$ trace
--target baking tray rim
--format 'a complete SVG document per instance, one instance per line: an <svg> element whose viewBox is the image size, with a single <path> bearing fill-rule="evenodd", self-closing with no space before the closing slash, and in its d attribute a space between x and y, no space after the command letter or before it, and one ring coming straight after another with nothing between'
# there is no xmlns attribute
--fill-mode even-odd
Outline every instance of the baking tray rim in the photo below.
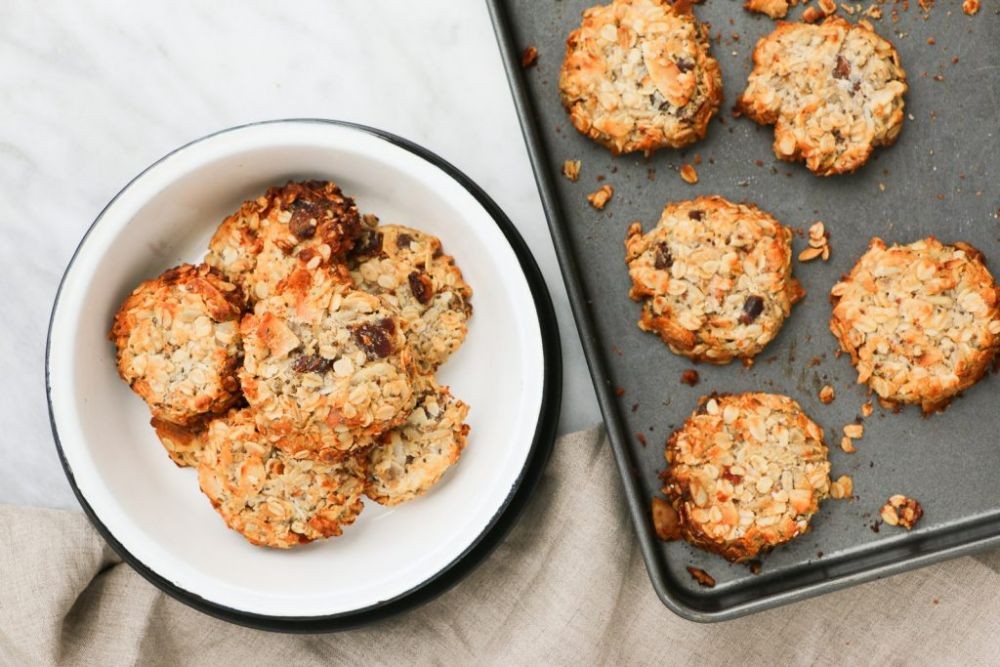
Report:
<svg viewBox="0 0 1000 667"><path fill-rule="evenodd" d="M716 610L701 610L681 600L670 591L659 562L661 557L656 550L656 539L647 520L647 507L633 473L632 454L624 443L627 436L620 414L590 310L568 234L564 229L563 214L546 162L533 102L526 88L518 47L514 42L506 5L509 0L485 0L494 30L525 144L584 354L626 499L644 563L653 588L662 603L674 613L690 621L709 623L729 620L963 556L1000 546L1000 517L987 522L996 526L992 533L928 551L914 551L898 560L763 596ZM946 531L928 533L928 537L949 533L964 533L962 526ZM850 559L861 560L886 551L882 548Z"/></svg>

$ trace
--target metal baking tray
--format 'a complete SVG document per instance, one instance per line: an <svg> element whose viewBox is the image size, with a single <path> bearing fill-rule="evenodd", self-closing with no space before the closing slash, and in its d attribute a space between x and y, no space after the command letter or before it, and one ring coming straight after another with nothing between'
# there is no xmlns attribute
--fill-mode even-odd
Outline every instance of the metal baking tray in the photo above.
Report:
<svg viewBox="0 0 1000 667"><path fill-rule="evenodd" d="M699 18L712 24L713 50L723 70L725 99L706 139L683 152L664 150L647 159L636 155L615 157L581 135L570 124L558 97L558 75L567 34L579 23L581 12L598 0L487 0L546 215L650 579L665 606L694 621L722 621L1000 544L1000 414L996 398L1000 377L986 377L944 412L925 419L915 407L894 415L876 405L852 456L838 448L842 426L854 421L868 396L846 356L835 356L836 342L828 330L830 287L850 268L876 234L889 242L909 242L931 234L946 242L963 240L983 250L995 272L1000 268L1000 165L1000 59L1000 13L986 4L977 16L964 16L958 3L941 3L926 15L914 1L907 11L887 1L875 30L896 44L911 86L906 98L907 120L896 146L877 150L870 163L852 175L819 178L800 165L776 161L772 151L773 129L732 117L730 109L746 83L753 45L776 26L769 18L748 14L733 0L710 0L694 8ZM706 194L755 203L800 231L822 219L831 235L832 258L798 265L794 270L808 293L753 367L693 365L635 326L640 307L629 299L623 242L629 221L640 220L648 231L666 202ZM649 513L650 499L658 494L665 439L690 414L704 393L760 390L790 395L825 429L835 476L852 475L855 499L823 503L809 533L763 557L759 575L681 542L663 544L653 534ZM919 499L926 513L912 532L883 525L876 533L879 507L895 492ZM591 209L584 196L603 183L613 185L614 197L603 212ZM714 589L700 587L686 571L687 566L703 568L718 581ZM583 161L579 181L573 184L559 173L566 158ZM683 183L676 169L695 160L699 153L698 184ZM539 51L535 67L521 68L521 51L531 45ZM695 367L702 380L695 388L680 384L681 373ZM821 405L816 393L827 382L836 389L836 400ZM797 235L795 254L806 246L804 235Z"/></svg>

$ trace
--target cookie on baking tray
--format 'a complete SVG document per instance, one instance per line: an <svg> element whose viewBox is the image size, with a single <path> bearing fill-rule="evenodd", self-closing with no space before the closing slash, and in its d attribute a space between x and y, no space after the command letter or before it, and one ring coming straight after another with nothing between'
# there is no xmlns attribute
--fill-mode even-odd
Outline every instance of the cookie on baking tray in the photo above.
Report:
<svg viewBox="0 0 1000 667"><path fill-rule="evenodd" d="M239 324L244 298L241 290L206 265L196 266L183 264L139 285L125 300L116 314L109 337L116 345L118 370L121 377L147 403L154 418L183 426L200 420L205 416L223 412L239 398L237 372L242 355Z"/></svg>
<svg viewBox="0 0 1000 667"><path fill-rule="evenodd" d="M830 328L843 350L849 354L858 372L858 382L865 383L884 401L897 404L919 404L926 414L942 408L958 393L973 385L988 371L1000 347L1000 290L986 267L981 253L970 245L959 242L948 246L931 237L906 245L888 246L876 237L848 275L830 290L833 307Z"/></svg>
<svg viewBox="0 0 1000 667"><path fill-rule="evenodd" d="M819 25L781 22L773 32L759 41L754 50L754 67L745 90L737 103L737 110L759 123L775 126L774 152L779 159L805 162L808 169L819 176L851 172L864 165L875 147L892 145L900 132L904 117L904 95L907 90L906 77L897 52L891 43L878 35L866 22L852 24L839 17L830 17Z"/></svg>
<svg viewBox="0 0 1000 667"><path fill-rule="evenodd" d="M782 395L761 393L702 397L696 412L667 441L665 455L669 465L665 473L663 491L676 514L679 536L696 546L719 554L733 562L747 561L808 531L810 520L830 491L828 452L821 427L807 417L795 401Z"/></svg>
<svg viewBox="0 0 1000 667"><path fill-rule="evenodd" d="M709 121L716 112L723 96L719 64L710 54L708 29L695 19L688 3L680 2L672 5L663 0L614 0L610 4L592 7L584 12L581 25L568 36L566 54L561 68L559 85L562 101L576 130L618 154L639 151L649 154L662 147L680 148L692 144L705 136Z"/></svg>
<svg viewBox="0 0 1000 667"><path fill-rule="evenodd" d="M805 295L792 273L792 232L766 213L750 204L734 204L716 195L666 205L656 227L644 234L638 221L630 226L625 242L627 263L632 284L630 296L643 304L639 328L659 334L673 352L695 360L721 364L738 358L748 362L776 336L794 303Z"/></svg>
<svg viewBox="0 0 1000 667"><path fill-rule="evenodd" d="M414 359L421 372L430 373L443 363L464 341L467 331L467 321L473 311L470 302L472 290L464 280L452 257L444 254L439 238L425 232L397 225L367 226L351 257L351 275L358 289L382 296L398 310L407 324L406 337L412 348Z"/></svg>
<svg viewBox="0 0 1000 667"><path fill-rule="evenodd" d="M257 302L253 313L242 320L245 356L239 378L247 401L255 413L260 430L288 451L309 450L336 458L371 443L369 438L403 422L413 407L413 363L398 311L382 298L346 286L324 272L300 272L286 290Z"/></svg>
<svg viewBox="0 0 1000 667"><path fill-rule="evenodd" d="M336 184L326 181L303 181L270 188L259 198L245 202L238 211L224 220L210 241L206 262L243 287L251 301L266 298L297 269L315 270L322 268L346 280L343 261L361 231L361 219L353 199L344 195Z"/></svg>
<svg viewBox="0 0 1000 667"><path fill-rule="evenodd" d="M254 416L247 410L234 410L226 417L213 420L207 429L205 449L198 466L199 484L227 525L255 545L282 548L288 548L318 539L342 535L343 527L352 524L363 508L364 457L348 457L335 461L327 461L311 457L307 451L291 454L277 447L257 431Z"/></svg>
<svg viewBox="0 0 1000 667"><path fill-rule="evenodd" d="M422 376L416 382L416 405L405 422L379 437L376 444L368 453L367 477L365 492L368 497L384 505L395 505L422 495L439 481L444 473L457 462L466 444L469 427L464 421L468 413L468 406L452 396L448 388L438 385L432 376Z"/></svg>

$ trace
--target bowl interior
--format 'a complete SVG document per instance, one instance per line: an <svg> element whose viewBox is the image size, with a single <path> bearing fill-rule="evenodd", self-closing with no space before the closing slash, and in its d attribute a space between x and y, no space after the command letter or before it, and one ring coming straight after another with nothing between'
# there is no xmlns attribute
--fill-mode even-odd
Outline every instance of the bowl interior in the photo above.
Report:
<svg viewBox="0 0 1000 667"><path fill-rule="evenodd" d="M493 218L469 192L442 170L412 153L372 134L339 125L291 121L236 129L194 143L160 161L133 181L102 213L68 270L53 318L49 363L50 400L60 443L75 484L101 522L135 558L177 587L234 610L273 616L314 617L368 608L418 587L468 550L504 505L526 462L541 407L544 365L539 324L530 289L514 253ZM175 468L154 436L145 404L117 377L113 346L106 338L114 312L133 286L183 261L198 263L218 222L244 200L260 193L269 185L306 177L331 179L356 199L362 212L377 214L382 222L414 226L439 236L472 287L474 312L465 345L439 370L439 380L470 405L470 442L458 465L426 496L390 510L367 500L365 511L343 536L285 552L255 547L227 528L198 489L195 471Z"/></svg>

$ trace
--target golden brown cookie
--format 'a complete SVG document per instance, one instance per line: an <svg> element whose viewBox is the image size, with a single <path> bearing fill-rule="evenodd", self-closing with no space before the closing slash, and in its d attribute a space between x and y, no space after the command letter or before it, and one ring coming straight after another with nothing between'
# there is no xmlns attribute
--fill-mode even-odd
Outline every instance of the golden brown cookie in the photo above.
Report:
<svg viewBox="0 0 1000 667"><path fill-rule="evenodd" d="M403 422L413 407L413 357L404 336L404 325L396 309L380 297L346 287L322 272L298 274L312 280L257 302L254 313L245 317L240 327L244 338L245 360L239 376L248 403L254 411L260 431L291 452L304 448L336 458L370 443L371 437Z"/></svg>
<svg viewBox="0 0 1000 667"><path fill-rule="evenodd" d="M244 288L251 301L265 298L274 292L297 270L326 270L347 281L343 260L361 232L361 221L354 200L344 195L335 183L324 181L287 182L283 187L272 187L260 198L245 202L238 211L224 220L211 240L205 261Z"/></svg>
<svg viewBox="0 0 1000 667"><path fill-rule="evenodd" d="M722 97L721 75L717 61L711 56L707 28L696 20L689 8L679 9L662 0L613 0L611 4L592 7L584 12L581 26L569 34L559 84L562 101L574 126L583 134L608 148L615 154L642 151L647 155L662 147L681 148L705 137L709 120L716 113Z"/></svg>
<svg viewBox="0 0 1000 667"><path fill-rule="evenodd" d="M890 146L903 128L906 77L897 52L891 43L875 33L867 23L852 24L838 17L832 17L818 25L781 22L773 32L759 41L754 51L754 67L745 90L737 104L737 109L758 123L775 126L774 152L780 160L804 161L810 171L823 176L851 172L865 164L875 146Z"/></svg>
<svg viewBox="0 0 1000 667"><path fill-rule="evenodd" d="M1000 292L986 266L982 254L969 244L944 245L932 237L906 245L889 247L876 237L848 275L831 289L833 312L829 327L858 370L858 382L867 384L885 402L919 404L926 414L944 408L954 395L973 385L986 373L1000 348Z"/></svg>
<svg viewBox="0 0 1000 667"><path fill-rule="evenodd" d="M430 234L398 225L386 225L368 228L351 257L351 275L358 289L381 296L398 309L407 324L406 337L411 346L417 366L424 373L431 373L446 360L464 341L467 331L467 322L472 312L471 300L472 290L464 280L452 257L443 253L440 239Z"/></svg>
<svg viewBox="0 0 1000 667"><path fill-rule="evenodd" d="M808 531L810 519L830 490L828 453L821 428L806 416L796 402L785 396L761 393L703 397L696 411L668 440L665 453L668 464L663 491L677 515L679 535L692 544L721 555L734 563L749 560Z"/></svg>
<svg viewBox="0 0 1000 667"><path fill-rule="evenodd" d="M184 426L154 418L150 423L164 448L176 465L180 467L193 467L197 465L205 444L205 425L200 421Z"/></svg>
<svg viewBox="0 0 1000 667"><path fill-rule="evenodd" d="M198 267L185 264L169 270L152 280L141 283L125 300L116 315L110 335L116 346L119 375L148 403L153 417L184 426L211 414L222 413L239 398L239 385L236 376L242 354L238 325L244 303L242 291L206 265Z"/></svg>
<svg viewBox="0 0 1000 667"><path fill-rule="evenodd" d="M369 451L365 492L368 497L384 505L395 505L422 495L438 482L446 471L457 462L466 444L469 427L464 421L468 413L468 406L452 396L448 388L438 385L432 376L421 376L416 382L417 402L406 422L380 436L375 446Z"/></svg>
<svg viewBox="0 0 1000 667"><path fill-rule="evenodd" d="M251 543L261 546L288 548L318 539L342 535L343 527L352 524L363 508L364 458L349 457L333 462L311 458L307 451L289 454L258 433L253 415L246 409L232 411L228 416L212 421L208 428L204 453L198 467L200 487L229 527L241 533Z"/></svg>
<svg viewBox="0 0 1000 667"><path fill-rule="evenodd" d="M632 284L630 296L643 304L639 328L658 334L674 352L695 360L721 364L735 359L750 360L776 336L793 305L805 294L792 273L792 232L754 205L733 203L715 196L667 204L656 227L644 235L640 223L631 224L625 242L627 263Z"/></svg>

